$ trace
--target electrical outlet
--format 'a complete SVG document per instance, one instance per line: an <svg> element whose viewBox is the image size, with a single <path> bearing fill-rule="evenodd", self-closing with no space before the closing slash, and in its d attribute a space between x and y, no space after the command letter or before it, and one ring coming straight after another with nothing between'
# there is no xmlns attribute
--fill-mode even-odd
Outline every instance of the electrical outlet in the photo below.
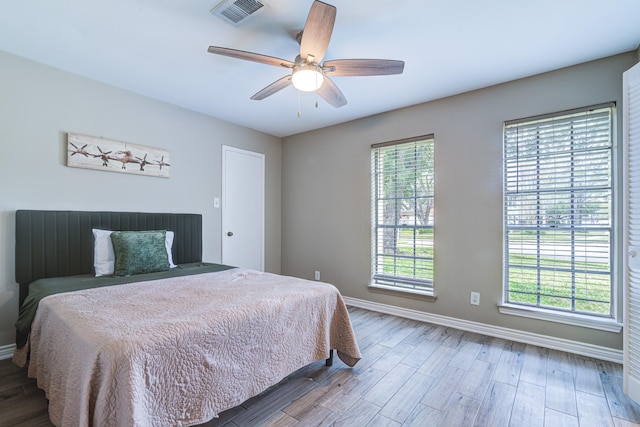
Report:
<svg viewBox="0 0 640 427"><path fill-rule="evenodd" d="M473 305L479 305L480 303L480 293L478 292L471 292L470 295L470 304Z"/></svg>
<svg viewBox="0 0 640 427"><path fill-rule="evenodd" d="M315 271L314 277L316 281L319 281L320 279L320 271Z"/></svg>

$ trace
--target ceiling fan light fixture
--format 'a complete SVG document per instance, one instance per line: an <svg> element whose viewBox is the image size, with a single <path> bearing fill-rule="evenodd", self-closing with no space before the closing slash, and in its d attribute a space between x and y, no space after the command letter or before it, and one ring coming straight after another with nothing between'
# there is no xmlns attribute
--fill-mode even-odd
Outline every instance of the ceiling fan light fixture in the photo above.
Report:
<svg viewBox="0 0 640 427"><path fill-rule="evenodd" d="M319 66L315 64L310 64L302 64L294 68L292 76L292 82L295 88L304 92L311 92L315 91L321 87L324 80L324 76Z"/></svg>

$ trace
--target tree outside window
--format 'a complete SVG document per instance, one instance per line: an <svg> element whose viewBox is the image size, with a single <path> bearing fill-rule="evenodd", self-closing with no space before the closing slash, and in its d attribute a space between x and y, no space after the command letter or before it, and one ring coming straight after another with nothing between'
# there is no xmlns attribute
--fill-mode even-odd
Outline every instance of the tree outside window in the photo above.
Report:
<svg viewBox="0 0 640 427"><path fill-rule="evenodd" d="M372 149L373 237L373 283L380 285L429 293L433 293L434 161L434 142L433 135L394 143L374 145Z"/></svg>

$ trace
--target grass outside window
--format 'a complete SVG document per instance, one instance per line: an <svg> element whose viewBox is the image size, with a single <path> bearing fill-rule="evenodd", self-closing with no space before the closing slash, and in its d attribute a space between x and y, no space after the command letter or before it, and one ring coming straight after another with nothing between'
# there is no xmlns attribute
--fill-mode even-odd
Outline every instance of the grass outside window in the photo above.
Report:
<svg viewBox="0 0 640 427"><path fill-rule="evenodd" d="M613 282L613 242L614 219L613 186L615 173L613 159L613 104L608 104L505 123L504 138L504 195L505 255L504 303L610 319L615 317Z"/></svg>

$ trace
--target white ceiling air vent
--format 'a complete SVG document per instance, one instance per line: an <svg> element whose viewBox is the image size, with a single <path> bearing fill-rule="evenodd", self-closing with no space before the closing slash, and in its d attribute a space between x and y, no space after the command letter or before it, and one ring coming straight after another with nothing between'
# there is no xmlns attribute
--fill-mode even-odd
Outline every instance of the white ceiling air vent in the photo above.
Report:
<svg viewBox="0 0 640 427"><path fill-rule="evenodd" d="M235 26L238 26L246 21L251 16L261 9L265 4L264 0L225 0L211 10L211 13L217 16Z"/></svg>

